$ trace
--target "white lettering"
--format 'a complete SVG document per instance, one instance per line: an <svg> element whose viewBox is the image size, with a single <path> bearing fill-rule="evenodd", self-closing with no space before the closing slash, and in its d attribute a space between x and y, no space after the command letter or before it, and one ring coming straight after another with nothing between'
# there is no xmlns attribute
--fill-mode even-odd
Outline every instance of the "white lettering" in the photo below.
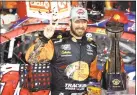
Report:
<svg viewBox="0 0 137 95"><path fill-rule="evenodd" d="M43 7L47 9L48 9L50 5L49 2L30 2L30 5L33 6L38 6Z"/></svg>
<svg viewBox="0 0 137 95"><path fill-rule="evenodd" d="M66 83L65 85L65 89L68 90L84 90L87 85L85 84L76 84Z"/></svg>

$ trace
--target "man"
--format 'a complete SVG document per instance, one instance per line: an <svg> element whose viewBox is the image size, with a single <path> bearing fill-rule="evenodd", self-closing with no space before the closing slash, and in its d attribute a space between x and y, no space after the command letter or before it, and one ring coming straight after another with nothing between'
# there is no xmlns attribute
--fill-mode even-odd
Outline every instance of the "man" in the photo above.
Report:
<svg viewBox="0 0 137 95"><path fill-rule="evenodd" d="M54 38L55 27L54 25L50 25L46 27L43 33L44 38L39 38L46 43L39 49L37 50L41 51L36 55L37 54L32 55L33 50L34 52L35 44L32 45L29 49L26 54L26 60L30 63L39 62L44 60L52 62L51 63L51 71L52 75L51 84L51 95L80 95L84 92L87 85L91 79L99 81L101 78L101 72L98 71L97 66L97 48L95 43L92 38L92 34L90 33L85 32L87 28L88 18L87 10L83 8L79 7L73 7L71 11L69 26L70 24L70 32L60 33L55 37ZM36 57L32 57L35 55Z"/></svg>

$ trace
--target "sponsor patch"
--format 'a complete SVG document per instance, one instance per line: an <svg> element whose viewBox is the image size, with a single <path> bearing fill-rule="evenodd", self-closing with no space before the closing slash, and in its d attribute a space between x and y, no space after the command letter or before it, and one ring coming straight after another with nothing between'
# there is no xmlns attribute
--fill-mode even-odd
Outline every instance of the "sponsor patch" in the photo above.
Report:
<svg viewBox="0 0 137 95"><path fill-rule="evenodd" d="M69 44L63 44L65 45L61 45L61 49L66 50L71 50L71 45Z"/></svg>
<svg viewBox="0 0 137 95"><path fill-rule="evenodd" d="M87 87L87 84L82 84L72 83L74 84L70 83L65 83L65 89L68 90L85 90L85 87Z"/></svg>

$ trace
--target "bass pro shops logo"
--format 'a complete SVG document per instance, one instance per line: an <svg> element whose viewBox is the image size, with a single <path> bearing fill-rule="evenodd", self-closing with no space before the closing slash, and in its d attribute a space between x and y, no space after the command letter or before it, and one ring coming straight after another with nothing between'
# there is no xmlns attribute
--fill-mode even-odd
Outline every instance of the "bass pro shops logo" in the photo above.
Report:
<svg viewBox="0 0 137 95"><path fill-rule="evenodd" d="M65 70L65 73L68 78L78 81L83 81L87 79L89 75L89 67L87 63L83 61L77 61L75 62L74 62L67 66Z"/></svg>
<svg viewBox="0 0 137 95"><path fill-rule="evenodd" d="M77 14L82 15L85 13L83 9L79 9L78 11L77 9Z"/></svg>

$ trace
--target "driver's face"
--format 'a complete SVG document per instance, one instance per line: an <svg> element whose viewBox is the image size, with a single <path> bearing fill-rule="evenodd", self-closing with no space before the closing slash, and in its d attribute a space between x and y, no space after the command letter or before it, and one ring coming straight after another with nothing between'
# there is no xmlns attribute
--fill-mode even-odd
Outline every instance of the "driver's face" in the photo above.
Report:
<svg viewBox="0 0 137 95"><path fill-rule="evenodd" d="M82 37L84 34L87 28L87 20L81 19L75 21L73 20L71 20L71 25L70 23L71 27L71 30L74 35L78 37Z"/></svg>

